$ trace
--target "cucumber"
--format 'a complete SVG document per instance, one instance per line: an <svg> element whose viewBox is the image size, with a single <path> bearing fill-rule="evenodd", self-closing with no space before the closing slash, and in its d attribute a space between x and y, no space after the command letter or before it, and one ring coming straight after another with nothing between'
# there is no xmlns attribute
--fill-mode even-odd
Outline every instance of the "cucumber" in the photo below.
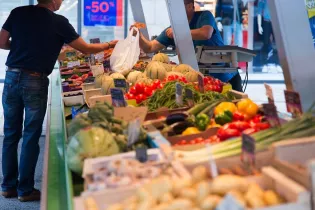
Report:
<svg viewBox="0 0 315 210"><path fill-rule="evenodd" d="M208 114L214 111L213 110L216 106L222 102L222 100L217 100L219 101L215 101L213 102L198 114L198 115L201 114L206 114L211 117L212 117L213 114Z"/></svg>
<svg viewBox="0 0 315 210"><path fill-rule="evenodd" d="M199 112L200 112L210 105L211 105L211 102L207 102L199 104L196 105L192 108L187 111L188 114L193 115L195 116L199 114Z"/></svg>

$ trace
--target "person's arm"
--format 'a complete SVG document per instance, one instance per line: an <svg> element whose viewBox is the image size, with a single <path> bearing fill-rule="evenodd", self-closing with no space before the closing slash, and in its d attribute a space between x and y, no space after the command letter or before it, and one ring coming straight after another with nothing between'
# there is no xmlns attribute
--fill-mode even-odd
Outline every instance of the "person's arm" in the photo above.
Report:
<svg viewBox="0 0 315 210"><path fill-rule="evenodd" d="M195 40L207 40L211 38L213 33L214 29L212 26L208 25L204 25L204 26L198 29L191 30L192 39Z"/></svg>
<svg viewBox="0 0 315 210"><path fill-rule="evenodd" d="M113 41L105 43L93 44L89 44L84 41L81 37L80 37L75 40L69 43L69 47L70 46L75 49L83 53L84 54L91 54L98 53L107 49L112 48L116 45L117 41Z"/></svg>
<svg viewBox="0 0 315 210"><path fill-rule="evenodd" d="M140 33L139 44L140 44L140 48L146 53L150 53L157 52L165 48L165 46L159 42L160 41L154 40L150 41L146 39L142 33Z"/></svg>
<svg viewBox="0 0 315 210"><path fill-rule="evenodd" d="M10 33L4 29L3 28L0 32L0 49L9 50L10 50L10 45L11 44L10 37Z"/></svg>

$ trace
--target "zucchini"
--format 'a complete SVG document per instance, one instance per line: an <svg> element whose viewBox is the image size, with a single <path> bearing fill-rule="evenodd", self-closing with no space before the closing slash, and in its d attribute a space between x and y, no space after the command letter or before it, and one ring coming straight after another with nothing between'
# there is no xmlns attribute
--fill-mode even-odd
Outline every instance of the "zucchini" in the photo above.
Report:
<svg viewBox="0 0 315 210"><path fill-rule="evenodd" d="M210 105L211 105L211 102L207 102L199 104L198 104L193 107L186 112L190 115L194 115L195 116L197 115L203 110Z"/></svg>

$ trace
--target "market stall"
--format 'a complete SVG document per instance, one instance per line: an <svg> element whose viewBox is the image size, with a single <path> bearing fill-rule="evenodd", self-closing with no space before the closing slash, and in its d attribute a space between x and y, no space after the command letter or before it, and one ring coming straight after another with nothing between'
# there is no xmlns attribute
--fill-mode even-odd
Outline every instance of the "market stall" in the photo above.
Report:
<svg viewBox="0 0 315 210"><path fill-rule="evenodd" d="M66 49L60 57L60 68L55 70L51 76L46 142L45 165L41 209L78 209L87 210L108 209L112 210L131 209L200 209L204 210L223 209L233 206L239 209L279 209L283 210L300 209L311 210L312 175L313 164L308 162L315 158L308 148L314 147L315 126L314 109L306 111L303 94L302 101L295 100L299 95L291 90L287 99L288 110L294 118L283 118L279 116L269 93L270 103L262 105L255 103L245 94L231 90L231 85L196 71L202 70L196 61L202 61L206 64L208 56L213 56L214 61L219 50L221 54L219 61L227 60L231 65L227 71L233 71L240 59L250 60L251 52L240 48L218 49L206 48L200 49L197 60L192 49L179 43L189 40L188 24L177 24L182 15L173 16L175 8L183 8L182 1L167 1L172 24L182 60L183 64L172 63L167 55L158 52L152 59L142 58L130 69L121 73L111 72L108 60L112 52L108 51L93 55L83 55L72 49ZM294 158L289 156L295 150L304 155Z"/></svg>

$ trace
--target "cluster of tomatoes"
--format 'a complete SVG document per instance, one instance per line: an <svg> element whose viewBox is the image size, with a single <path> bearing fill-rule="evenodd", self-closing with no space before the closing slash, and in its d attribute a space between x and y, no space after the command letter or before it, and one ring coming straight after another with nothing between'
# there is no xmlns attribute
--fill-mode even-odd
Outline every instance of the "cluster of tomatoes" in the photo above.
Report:
<svg viewBox="0 0 315 210"><path fill-rule="evenodd" d="M145 84L141 82L137 83L129 89L129 92L125 94L126 99L129 100L136 100L137 104L140 104L153 94L155 90L160 89L161 89L165 86L159 81L161 80L154 80L152 84Z"/></svg>
<svg viewBox="0 0 315 210"><path fill-rule="evenodd" d="M204 78L204 90L207 91L211 91L221 93L223 89L224 83L218 79L212 78L214 77L207 76L205 77ZM197 85L195 85L195 89L199 91L199 86Z"/></svg>
<svg viewBox="0 0 315 210"><path fill-rule="evenodd" d="M172 146L192 145L201 144L201 145L204 144L212 144L219 143L221 140L215 135L216 136L212 136L206 139L205 139L201 137L199 137L195 139L189 141L185 140L182 140Z"/></svg>
<svg viewBox="0 0 315 210"><path fill-rule="evenodd" d="M183 76L173 75L171 75L169 76L161 82L164 83L165 83L173 81L178 81L184 83L188 83L187 79Z"/></svg>

